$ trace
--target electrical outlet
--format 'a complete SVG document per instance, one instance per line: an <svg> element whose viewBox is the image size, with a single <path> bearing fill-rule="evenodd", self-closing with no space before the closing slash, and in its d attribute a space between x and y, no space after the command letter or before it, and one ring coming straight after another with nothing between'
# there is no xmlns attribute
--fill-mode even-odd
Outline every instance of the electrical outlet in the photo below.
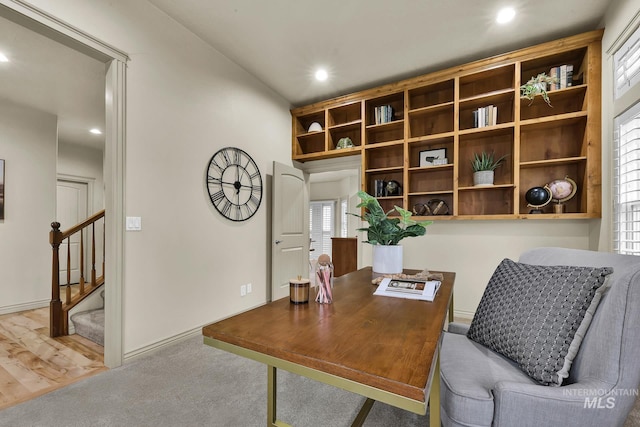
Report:
<svg viewBox="0 0 640 427"><path fill-rule="evenodd" d="M240 295L242 296L246 296L247 292L247 287L246 285L242 285L240 289Z"/></svg>
<svg viewBox="0 0 640 427"><path fill-rule="evenodd" d="M252 285L253 284L249 283L246 285L247 291L247 293L251 293L252 291Z"/></svg>

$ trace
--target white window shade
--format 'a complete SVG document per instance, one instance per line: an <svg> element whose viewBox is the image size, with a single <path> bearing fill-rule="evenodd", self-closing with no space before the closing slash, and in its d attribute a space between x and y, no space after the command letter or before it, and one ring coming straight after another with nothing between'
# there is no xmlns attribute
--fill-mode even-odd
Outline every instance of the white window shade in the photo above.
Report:
<svg viewBox="0 0 640 427"><path fill-rule="evenodd" d="M618 253L640 255L640 104L637 104L615 120L614 185L614 250Z"/></svg>
<svg viewBox="0 0 640 427"><path fill-rule="evenodd" d="M335 202L330 201L324 202L310 202L310 228L311 244L310 259L316 258L322 254L328 254L330 257L332 253L332 243L331 239L334 235Z"/></svg>
<svg viewBox="0 0 640 427"><path fill-rule="evenodd" d="M636 30L632 36L622 45L614 55L614 70L615 92L615 99L618 99L635 84L640 80L640 31Z"/></svg>

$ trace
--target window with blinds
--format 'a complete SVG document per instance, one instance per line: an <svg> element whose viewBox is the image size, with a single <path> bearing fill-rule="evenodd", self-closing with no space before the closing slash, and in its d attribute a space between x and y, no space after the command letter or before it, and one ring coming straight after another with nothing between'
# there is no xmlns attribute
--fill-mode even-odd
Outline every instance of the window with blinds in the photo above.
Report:
<svg viewBox="0 0 640 427"><path fill-rule="evenodd" d="M615 161L614 170L614 250L618 253L640 255L640 104L637 104L615 120L615 147L614 157Z"/></svg>
<svg viewBox="0 0 640 427"><path fill-rule="evenodd" d="M614 54L614 67L615 89L614 111L625 111L614 119L614 186L612 195L614 208L613 217L613 244L615 252L625 254L640 255L640 100L636 95L621 97L626 93L632 94L637 93L637 87L633 87L640 81L640 30L636 29L628 39Z"/></svg>
<svg viewBox="0 0 640 427"><path fill-rule="evenodd" d="M632 36L622 45L614 55L614 68L615 90L615 99L619 98L634 85L640 81L640 31L636 30Z"/></svg>
<svg viewBox="0 0 640 427"><path fill-rule="evenodd" d="M322 202L310 202L310 233L311 241L310 250L310 259L318 258L319 255L324 254L332 255L332 243L331 239L334 235L335 202L331 201L324 201Z"/></svg>

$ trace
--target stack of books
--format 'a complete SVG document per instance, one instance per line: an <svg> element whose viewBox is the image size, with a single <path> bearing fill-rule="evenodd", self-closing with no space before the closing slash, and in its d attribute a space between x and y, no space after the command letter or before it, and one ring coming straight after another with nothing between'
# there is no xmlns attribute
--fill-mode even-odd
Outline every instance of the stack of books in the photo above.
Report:
<svg viewBox="0 0 640 427"><path fill-rule="evenodd" d="M433 301L442 282L434 280L429 281L412 279L398 279L384 278L374 293L376 295L419 300Z"/></svg>
<svg viewBox="0 0 640 427"><path fill-rule="evenodd" d="M493 126L497 124L497 107L493 105L487 105L489 106L479 108L473 111L473 119L475 128L481 128L487 126Z"/></svg>
<svg viewBox="0 0 640 427"><path fill-rule="evenodd" d="M547 89L548 91L555 90L563 89L572 86L573 78L573 64L564 64L550 69L549 76L556 79L556 83L551 83L549 88Z"/></svg>
<svg viewBox="0 0 640 427"><path fill-rule="evenodd" d="M379 124L388 123L393 120L393 109L391 105L384 105L375 107L374 112L374 116L375 124Z"/></svg>

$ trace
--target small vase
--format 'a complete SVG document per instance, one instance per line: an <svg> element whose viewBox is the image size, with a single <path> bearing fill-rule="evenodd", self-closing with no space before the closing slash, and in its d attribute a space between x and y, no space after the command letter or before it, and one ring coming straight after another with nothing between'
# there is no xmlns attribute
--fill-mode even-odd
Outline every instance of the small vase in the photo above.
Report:
<svg viewBox="0 0 640 427"><path fill-rule="evenodd" d="M374 273L385 274L397 274L402 273L403 269L403 250L402 252L403 247L399 245L373 245L373 263L372 267Z"/></svg>
<svg viewBox="0 0 640 427"><path fill-rule="evenodd" d="M490 170L486 171L482 171L474 172L473 177L474 186L492 186L494 182L494 171Z"/></svg>

